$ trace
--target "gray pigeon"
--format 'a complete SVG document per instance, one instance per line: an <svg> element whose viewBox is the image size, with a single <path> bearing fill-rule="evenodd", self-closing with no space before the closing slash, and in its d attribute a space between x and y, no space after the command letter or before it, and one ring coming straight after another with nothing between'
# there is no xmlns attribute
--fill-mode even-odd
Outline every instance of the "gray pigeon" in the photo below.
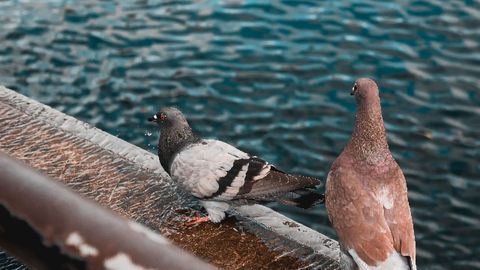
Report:
<svg viewBox="0 0 480 270"><path fill-rule="evenodd" d="M165 107L148 120L158 123L160 127L160 137L158 145L158 155L162 166L169 175L187 191L200 200L202 205L208 213L207 217L194 219L189 225L210 220L215 223L222 221L231 204L241 204L271 201L307 208L323 200L323 195L316 192L313 188L322 182L312 177L290 175L280 170L271 164L255 156L250 155L222 141L210 139L201 139L194 134L182 112L172 107Z"/></svg>
<svg viewBox="0 0 480 270"><path fill-rule="evenodd" d="M328 215L338 236L342 251L341 256L342 269L355 270L367 270L371 269L384 270L394 269L399 270L416 270L416 255L413 225L408 199L406 181L401 169L393 157L389 149L381 110L378 86L372 79L362 78L356 81L351 93L355 98L358 105L354 130L350 140L343 151L333 164L327 178L325 201Z"/></svg>

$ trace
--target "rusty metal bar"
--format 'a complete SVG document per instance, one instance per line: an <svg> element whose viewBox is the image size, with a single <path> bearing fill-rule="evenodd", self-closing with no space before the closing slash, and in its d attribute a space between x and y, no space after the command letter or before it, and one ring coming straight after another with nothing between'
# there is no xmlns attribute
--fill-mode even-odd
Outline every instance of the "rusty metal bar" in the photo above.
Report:
<svg viewBox="0 0 480 270"><path fill-rule="evenodd" d="M37 269L213 269L213 267L172 245L160 235L139 224L121 217L91 201L78 195L62 185L34 171L20 162L12 159L0 151L0 246L24 262Z"/></svg>

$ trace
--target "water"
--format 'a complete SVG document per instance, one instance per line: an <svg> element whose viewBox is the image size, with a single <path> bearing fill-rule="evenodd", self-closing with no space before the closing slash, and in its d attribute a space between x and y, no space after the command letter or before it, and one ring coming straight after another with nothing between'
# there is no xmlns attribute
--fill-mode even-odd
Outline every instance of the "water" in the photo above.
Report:
<svg viewBox="0 0 480 270"><path fill-rule="evenodd" d="M291 172L325 178L332 162L341 151L349 137L352 129L355 105L349 94L353 81L359 76L372 76L380 83L384 116L392 151L406 174L417 239L419 269L480 269L480 211L478 207L480 166L480 93L480 1L398 1L387 3L368 1L182 1L32 1L0 1L0 83L154 152L158 133L145 119L160 107L176 105L186 113L194 129L204 136L222 139L260 156ZM330 236L334 236L322 206L309 211L271 205L276 209Z"/></svg>

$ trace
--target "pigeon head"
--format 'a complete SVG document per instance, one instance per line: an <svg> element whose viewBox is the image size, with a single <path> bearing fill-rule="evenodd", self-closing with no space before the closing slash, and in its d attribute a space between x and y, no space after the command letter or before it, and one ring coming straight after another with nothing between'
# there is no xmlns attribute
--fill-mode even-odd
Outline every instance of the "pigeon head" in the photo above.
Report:
<svg viewBox="0 0 480 270"><path fill-rule="evenodd" d="M159 124L162 127L183 126L188 126L188 123L185 117L181 111L174 107L164 107L166 108L162 108L158 113L147 119L151 122L154 122Z"/></svg>
<svg viewBox="0 0 480 270"><path fill-rule="evenodd" d="M361 78L357 80L352 88L351 95L355 96L357 102L374 98L379 96L379 92L378 87L376 83L373 79L367 78Z"/></svg>
<svg viewBox="0 0 480 270"><path fill-rule="evenodd" d="M356 160L360 160L365 161L369 164L377 164L391 158L387 143L385 129L381 109L379 90L377 84L374 80L367 78L359 78L354 85L351 94L355 96L357 108L354 130L350 141L347 147L348 150Z"/></svg>
<svg viewBox="0 0 480 270"><path fill-rule="evenodd" d="M165 170L169 173L170 166L173 156L185 146L198 141L198 139L194 134L182 112L176 108L172 107L167 107L160 109L160 111L148 119L151 122L157 123L160 127L160 136L158 144L160 162Z"/></svg>

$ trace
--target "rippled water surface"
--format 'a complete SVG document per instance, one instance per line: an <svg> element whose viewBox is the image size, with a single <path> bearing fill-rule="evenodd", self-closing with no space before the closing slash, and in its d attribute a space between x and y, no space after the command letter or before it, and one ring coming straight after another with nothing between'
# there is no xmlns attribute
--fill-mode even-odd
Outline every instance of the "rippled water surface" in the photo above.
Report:
<svg viewBox="0 0 480 270"><path fill-rule="evenodd" d="M146 1L0 1L0 83L154 152L158 131L144 120L161 106L176 105L186 113L194 129L204 136L222 139L260 156L289 171L325 178L332 162L341 151L351 133L355 110L354 101L349 94L353 81L360 76L374 77L380 83L384 116L392 151L406 174L417 239L419 269L480 269L480 212L479 208L480 144L480 1L396 1L387 3L368 1ZM278 210L334 238L323 206L307 211L273 205Z"/></svg>

